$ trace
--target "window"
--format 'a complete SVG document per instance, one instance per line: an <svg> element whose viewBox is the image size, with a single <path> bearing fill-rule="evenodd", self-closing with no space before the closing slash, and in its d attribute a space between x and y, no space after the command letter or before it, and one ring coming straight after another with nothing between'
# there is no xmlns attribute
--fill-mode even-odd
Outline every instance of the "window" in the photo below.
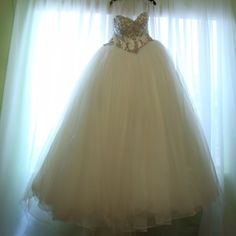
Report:
<svg viewBox="0 0 236 236"><path fill-rule="evenodd" d="M70 10L58 11L55 9L38 11L35 18L35 26L31 36L31 48L29 58L29 64L31 81L30 108L30 134L31 138L30 142L34 141L35 162L43 147L48 139L53 137L61 118L76 83L85 66L93 56L97 49L110 39L111 35L111 27L109 17L98 13L91 16L90 12L83 13L79 14L77 10ZM215 133L218 134L216 123L220 121L215 118L207 114L217 112L218 106L215 96L219 96L218 91L218 77L217 65L218 61L217 48L217 20L212 20L208 26L208 48L205 48L205 44L206 35L203 35L204 27L201 21L196 18L192 19L160 17L150 19L149 23L150 35L154 38L162 42L169 50L176 66L180 71L183 76L186 86L202 124L210 145L215 147L220 140L214 139L210 139L209 133L209 129L213 128ZM209 104L211 111L206 111L206 106L202 103L206 96L211 96L212 104ZM208 95L202 89L203 84L208 87ZM216 156L214 161L220 160ZM209 122L213 123L209 128Z"/></svg>

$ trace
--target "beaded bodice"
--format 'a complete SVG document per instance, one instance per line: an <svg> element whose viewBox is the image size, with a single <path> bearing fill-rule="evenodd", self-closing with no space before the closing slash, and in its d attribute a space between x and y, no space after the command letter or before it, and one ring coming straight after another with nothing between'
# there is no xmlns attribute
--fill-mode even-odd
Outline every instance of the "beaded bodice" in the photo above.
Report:
<svg viewBox="0 0 236 236"><path fill-rule="evenodd" d="M127 17L119 15L114 18L114 22L113 24L114 30L114 34L112 38L108 44L114 45L120 48L129 52L137 53L140 48L141 48L148 43L148 42L154 40L149 36L148 31L148 15L146 12L142 12L135 20L133 20Z"/></svg>

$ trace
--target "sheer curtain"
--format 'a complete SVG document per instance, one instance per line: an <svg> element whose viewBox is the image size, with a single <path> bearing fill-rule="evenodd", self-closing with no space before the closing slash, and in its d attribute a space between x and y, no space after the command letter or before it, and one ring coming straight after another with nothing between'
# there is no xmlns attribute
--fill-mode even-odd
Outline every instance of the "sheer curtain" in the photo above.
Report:
<svg viewBox="0 0 236 236"><path fill-rule="evenodd" d="M36 170L52 140L63 116L63 112L73 92L73 87L78 79L81 72L96 50L109 40L112 35L112 19L115 14L122 14L134 17L143 11L150 11L149 31L152 37L159 40L168 48L177 68L183 76L194 106L198 114L210 147L223 192L220 200L204 211L202 224L200 230L200 236L234 235L235 229L234 223L236 199L236 186L234 182L236 165L234 158L236 127L233 114L236 114L236 83L234 78L236 67L235 42L235 25L229 0L179 1L172 0L158 1L158 5L155 9L146 1L137 0L121 1L114 3L112 9L108 8L108 1L96 0L57 0L34 0L30 1L16 0L15 16L3 102L1 113L0 126L0 205L1 214L0 234L5 236L36 235L83 235L79 230L75 232L73 226L56 222L50 224L38 221L27 214L20 203L31 176Z"/></svg>

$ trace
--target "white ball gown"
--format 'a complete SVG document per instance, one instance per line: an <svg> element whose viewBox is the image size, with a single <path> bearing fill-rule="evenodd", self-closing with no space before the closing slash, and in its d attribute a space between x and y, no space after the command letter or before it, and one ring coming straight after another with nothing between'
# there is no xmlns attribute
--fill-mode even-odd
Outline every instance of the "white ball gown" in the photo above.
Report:
<svg viewBox="0 0 236 236"><path fill-rule="evenodd" d="M219 191L217 179L209 150L195 114L180 78L166 50L160 42L151 39L147 32L148 16L144 11L134 21L126 17L119 15L114 18L114 35L111 41L99 49L87 67L79 81L75 94L60 128L42 165L33 180L28 194L30 198L36 198L40 207L51 211L55 219L72 222L89 229L108 228L120 231L134 231L145 230L149 227L170 223L174 219L193 215L217 197Z"/></svg>

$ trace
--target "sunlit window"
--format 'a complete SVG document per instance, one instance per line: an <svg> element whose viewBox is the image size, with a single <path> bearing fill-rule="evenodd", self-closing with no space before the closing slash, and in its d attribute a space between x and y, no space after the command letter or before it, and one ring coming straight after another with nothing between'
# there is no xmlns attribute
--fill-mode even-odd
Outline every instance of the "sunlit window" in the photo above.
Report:
<svg viewBox="0 0 236 236"><path fill-rule="evenodd" d="M29 72L32 79L31 85L31 106L30 110L31 134L34 138L35 152L34 156L38 156L43 146L53 129L56 129L58 123L70 98L71 93L83 69L99 47L109 40L108 28L103 27L100 14L95 14L92 18L89 12L80 14L76 11L70 10L58 13L58 10L48 10L44 11L38 11L36 19L36 26L32 35L31 55L29 60L31 71ZM192 100L201 120L201 93L199 81L206 79L205 76L212 76L206 81L211 81L213 90L210 96L215 96L217 88L217 21L212 21L210 25L211 33L209 37L210 51L209 60L202 61L201 51L204 51L202 40L205 40L200 33L201 22L197 19L173 18L161 17L155 19L157 28L150 28L150 33L152 37L157 39L163 43L169 51L177 68L182 74ZM209 65L203 65L204 61L209 61ZM208 70L202 71L206 66ZM88 28L90 29L88 38Z"/></svg>

